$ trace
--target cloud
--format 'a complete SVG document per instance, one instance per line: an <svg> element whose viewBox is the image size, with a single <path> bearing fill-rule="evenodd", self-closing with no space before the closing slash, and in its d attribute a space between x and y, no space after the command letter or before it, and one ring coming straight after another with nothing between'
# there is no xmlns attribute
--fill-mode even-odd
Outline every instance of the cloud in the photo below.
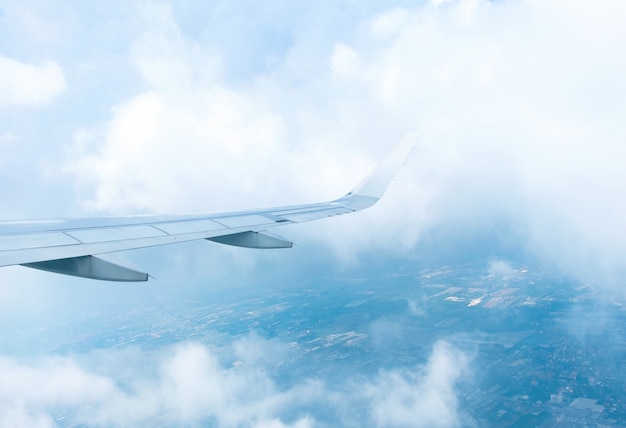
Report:
<svg viewBox="0 0 626 428"><path fill-rule="evenodd" d="M46 104L66 89L66 82L62 68L55 62L45 62L39 66L23 63L7 57L0 56L0 107L13 106L37 106Z"/></svg>
<svg viewBox="0 0 626 428"><path fill-rule="evenodd" d="M458 397L456 386L468 373L469 360L467 355L445 342L437 342L426 366L417 371L399 370L385 371L381 372L375 382L371 384L368 391L372 398L372 417L377 426L412 427L450 427L471 425L469 420L465 419L459 410Z"/></svg>
<svg viewBox="0 0 626 428"><path fill-rule="evenodd" d="M370 323L370 333L372 337L372 342L376 348L385 348L396 345L399 343L404 342L405 338L405 326L399 321L386 318L380 318Z"/></svg>
<svg viewBox="0 0 626 428"><path fill-rule="evenodd" d="M459 426L459 414L456 387L467 374L469 361L466 355L445 342L436 343L427 365L413 369L384 371L364 385L353 379L343 379L335 389L324 385L323 380L300 378L291 386L279 386L266 371L272 363L267 360L250 364L246 361L226 368L215 353L200 343L186 342L154 351L129 348L118 350L107 349L62 357L43 357L20 361L6 357L0 358L0 421L6 426L16 426L22 423L32 426L82 425L126 426L130 424L153 424L201 426L210 423L220 426L291 427L316 427L318 421L327 419L327 412L338 406L371 406L372 415L349 415L350 420L336 423L375 424L379 426L416 426L415 414L419 414L425 426ZM273 345L254 335L240 339L254 347L266 348Z"/></svg>
<svg viewBox="0 0 626 428"><path fill-rule="evenodd" d="M259 190L263 183L254 182L248 172L254 158L262 166L273 152L271 148L281 136L282 126L280 118L257 108L239 95L219 88L194 95L179 96L155 92L145 93L118 107L105 137L105 144L94 152L88 152L68 168L86 179L87 184L96 184L95 198L89 203L93 208L113 212L145 211L172 212L179 210L207 209L219 205L211 201L219 200L222 206L232 206L233 196L229 194L231 186L221 186L224 177L231 176L237 184ZM273 180L270 172L268 180Z"/></svg>
<svg viewBox="0 0 626 428"><path fill-rule="evenodd" d="M510 264L505 261L501 260L494 260L489 263L488 270L488 274L494 276L502 277L506 277L515 273L515 271Z"/></svg>
<svg viewBox="0 0 626 428"><path fill-rule="evenodd" d="M281 360L286 356L288 349L284 344L277 340L271 340L265 339L253 331L249 334L233 342L232 346L234 354L238 361L238 363L249 364L269 365Z"/></svg>
<svg viewBox="0 0 626 428"><path fill-rule="evenodd" d="M7 358L0 359L0 394L3 403L0 407L0 419L8 426L16 426L16 422L25 421L43 426L55 426L58 420L63 424L121 426L150 423L195 425L203 421L213 421L219 426L309 426L311 418L305 414L293 419L293 424L280 419L279 414L287 412L289 404L296 405L301 397L314 398L319 392L318 384L305 381L299 386L281 392L268 376L254 369L243 367L228 369L221 367L216 356L205 347L196 343L184 343L165 350L160 356L147 352L138 352L134 348L118 351L109 351L105 359L101 352L91 355L72 357L48 357L22 364ZM121 380L118 371L129 373L129 366L101 366L107 362L130 364L131 376ZM147 371L142 368L144 364L153 364L156 369Z"/></svg>
<svg viewBox="0 0 626 428"><path fill-rule="evenodd" d="M411 316L416 317L424 317L426 314L425 303L422 301L415 300L409 299L407 302L409 313Z"/></svg>
<svg viewBox="0 0 626 428"><path fill-rule="evenodd" d="M257 69L244 81L230 79L223 59L237 54L184 32L173 7L146 3L139 7L142 29L133 43L132 59L149 89L117 104L104 128L92 133L88 142L78 140L66 167L81 185L81 196L91 210L116 213L139 212L208 211L309 201L335 197L350 188L387 148L407 131L418 128L424 133L414 155L382 204L365 215L337 219L296 234L329 244L341 260L352 261L361 252L377 249L400 255L424 243L441 248L441 253L497 255L503 251L526 252L574 276L612 281L625 271L626 250L620 213L625 210L622 183L626 178L618 160L624 155L621 94L626 94L622 77L626 62L614 51L626 37L616 17L624 10L620 3L608 1L598 8L586 2L491 2L484 0L462 0L363 10L341 31L342 37L319 39L325 49L313 49L315 42L294 26L289 30L298 34L268 67ZM311 68L293 67L308 54ZM335 9L329 19L347 19ZM315 29L315 17L301 24Z"/></svg>
<svg viewBox="0 0 626 428"><path fill-rule="evenodd" d="M402 10L391 10L369 20L370 35L354 43L337 45L334 57L343 59L338 69L344 82L357 82L364 105L376 102L386 107L386 125L419 124L424 135L411 163L408 182L389 204L395 205L391 215L411 242L432 244L418 247L424 253L438 246L448 257L467 246L466 256L496 254L513 249L517 254L528 252L574 277L616 284L624 271L624 231L617 219L624 211L624 171L615 160L624 157L622 107L616 100L626 89L620 75L626 66L624 59L615 57L615 45L626 38L626 34L607 13L623 16L623 5L607 1L601 8L587 2L570 3L454 1ZM404 242L393 229L388 236ZM363 111L354 102L351 113ZM387 28L382 44L380 28ZM393 26L383 26L379 22L394 22Z"/></svg>

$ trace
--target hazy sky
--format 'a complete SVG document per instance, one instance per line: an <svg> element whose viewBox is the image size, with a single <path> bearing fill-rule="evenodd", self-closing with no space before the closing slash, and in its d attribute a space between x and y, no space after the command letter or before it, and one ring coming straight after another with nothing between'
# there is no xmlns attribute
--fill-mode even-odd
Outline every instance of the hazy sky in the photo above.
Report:
<svg viewBox="0 0 626 428"><path fill-rule="evenodd" d="M379 206L353 216L279 230L301 245L284 255L248 252L202 242L124 255L159 278L157 289L162 294L175 285L211 282L231 275L234 285L262 275L264 281L284 281L305 271L349 268L370 254L419 260L425 248L444 257L478 255L506 258L518 252L575 279L618 289L626 269L626 167L626 106L625 3L621 0L535 0L329 1L307 2L273 1L126 1L122 2L0 1L0 218L71 217L142 213L179 213L230 210L332 199L346 193L405 132L417 130L423 134L406 167ZM72 312L72 307L114 304L121 291L137 296L141 292L15 268L0 269L0 307L8 323ZM207 349L181 347L177 352L211 360ZM39 415L0 408L0 418ZM433 349L433 358L453 352L443 344ZM163 364L176 364L176 355L163 358ZM116 395L106 378L101 388ZM302 419L297 426L311 426L315 421ZM375 382L399 382L397 376ZM381 426L400 422L376 420ZM1 368L20 362L2 361Z"/></svg>

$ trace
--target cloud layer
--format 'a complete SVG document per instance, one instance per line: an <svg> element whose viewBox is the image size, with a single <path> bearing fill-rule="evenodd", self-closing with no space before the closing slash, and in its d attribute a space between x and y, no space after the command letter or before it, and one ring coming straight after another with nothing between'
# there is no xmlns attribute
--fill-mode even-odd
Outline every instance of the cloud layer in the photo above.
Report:
<svg viewBox="0 0 626 428"><path fill-rule="evenodd" d="M202 344L191 342L181 343L157 352L131 348L119 351L107 350L65 357L49 357L26 361L18 361L4 357L0 359L0 423L4 426L24 426L41 427L87 425L93 426L164 425L239 427L299 427L326 426L327 416L337 413L337 406L349 408L363 407L372 409L369 415L347 414L345 420L335 420L336 424L347 426L369 424L375 426L452 427L464 424L459 414L456 388L469 374L468 356L445 342L436 343L427 365L410 369L384 371L372 379L346 380L344 385L326 386L322 379L300 379L296 385L280 388L265 369L281 360L271 353L260 360L248 357L281 345L252 334L233 344L234 353L239 356L244 345L247 357L226 368L214 352Z"/></svg>

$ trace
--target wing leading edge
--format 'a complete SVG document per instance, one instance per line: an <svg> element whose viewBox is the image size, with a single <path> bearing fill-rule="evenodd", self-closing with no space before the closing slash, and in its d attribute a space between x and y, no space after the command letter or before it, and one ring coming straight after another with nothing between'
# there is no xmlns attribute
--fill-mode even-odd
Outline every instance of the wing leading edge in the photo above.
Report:
<svg viewBox="0 0 626 428"><path fill-rule="evenodd" d="M146 281L149 275L117 261L108 260L108 253L194 240L205 239L224 244L253 248L288 248L292 246L291 242L267 232L267 230L288 224L300 223L354 212L370 207L378 201L403 163L416 140L417 134L411 133L401 140L366 178L354 189L343 197L329 202L271 208L230 213L178 216L138 216L67 220L0 222L0 266L19 265L64 274L88 278L115 281Z"/></svg>

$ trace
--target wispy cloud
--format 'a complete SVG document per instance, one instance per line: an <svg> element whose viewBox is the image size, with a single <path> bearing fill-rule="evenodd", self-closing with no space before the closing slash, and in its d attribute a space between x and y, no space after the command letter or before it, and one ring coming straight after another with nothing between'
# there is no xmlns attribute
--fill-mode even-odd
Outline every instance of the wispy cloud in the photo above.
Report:
<svg viewBox="0 0 626 428"><path fill-rule="evenodd" d="M427 364L416 370L400 370L382 371L367 390L372 400L371 406L372 418L377 426L402 427L445 427L470 426L472 421L459 410L457 385L467 379L469 372L469 356L447 343L442 341L435 344Z"/></svg>

